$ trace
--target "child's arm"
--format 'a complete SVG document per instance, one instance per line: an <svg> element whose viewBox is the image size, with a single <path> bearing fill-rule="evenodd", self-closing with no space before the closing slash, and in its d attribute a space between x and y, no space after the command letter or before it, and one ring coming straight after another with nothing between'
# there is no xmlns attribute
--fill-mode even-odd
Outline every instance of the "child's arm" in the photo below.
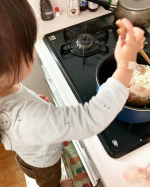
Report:
<svg viewBox="0 0 150 187"><path fill-rule="evenodd" d="M21 108L19 113L21 117L21 121L23 124L18 126L22 138L25 138L25 142L30 145L45 145L58 143L62 142L66 140L79 140L83 139L88 138L103 131L114 119L119 112L120 112L128 97L128 92L126 88L122 83L115 79L111 78L108 81L100 87L98 94L89 101L89 103L85 103L84 106L81 103L76 106L64 107L57 107L51 104L44 102L27 101Z"/></svg>
<svg viewBox="0 0 150 187"><path fill-rule="evenodd" d="M26 142L30 144L49 144L62 142L66 140L79 139L83 139L88 138L103 131L114 119L116 116L122 109L128 97L128 92L126 88L128 85L131 79L133 71L128 69L128 61L136 61L137 53L143 46L143 32L138 28L134 34L133 27L128 20L123 20L124 23L127 29L127 35L126 40L124 46L121 39L119 40L115 51L115 55L118 65L117 69L112 78L108 79L106 83L101 86L97 95L94 97L87 103L83 107L80 103L75 107L64 107L60 108L55 106L51 104L45 103L26 102L24 106L21 110L25 109L24 110L27 121L24 127L24 131L28 132L28 137L26 137Z"/></svg>

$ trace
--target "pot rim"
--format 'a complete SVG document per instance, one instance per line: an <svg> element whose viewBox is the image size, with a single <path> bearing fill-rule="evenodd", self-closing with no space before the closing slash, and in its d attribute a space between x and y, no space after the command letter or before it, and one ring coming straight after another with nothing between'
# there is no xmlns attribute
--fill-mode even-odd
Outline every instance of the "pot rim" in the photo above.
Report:
<svg viewBox="0 0 150 187"><path fill-rule="evenodd" d="M98 74L99 70L105 59L113 54L114 54L114 50L110 52L103 57L98 64L96 68L96 81L99 87L101 86L99 81L98 78ZM124 107L124 108L136 111L149 111L150 113L150 108L145 109L147 108L141 108L130 106L129 106L125 104Z"/></svg>

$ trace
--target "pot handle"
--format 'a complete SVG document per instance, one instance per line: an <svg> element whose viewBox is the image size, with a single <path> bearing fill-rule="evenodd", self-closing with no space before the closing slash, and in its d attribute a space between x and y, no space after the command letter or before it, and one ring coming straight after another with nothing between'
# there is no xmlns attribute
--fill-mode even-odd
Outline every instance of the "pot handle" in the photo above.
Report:
<svg viewBox="0 0 150 187"><path fill-rule="evenodd" d="M110 10L114 12L116 8L116 5L113 4L107 1L103 0L87 0L89 1L100 5L104 7L106 10Z"/></svg>

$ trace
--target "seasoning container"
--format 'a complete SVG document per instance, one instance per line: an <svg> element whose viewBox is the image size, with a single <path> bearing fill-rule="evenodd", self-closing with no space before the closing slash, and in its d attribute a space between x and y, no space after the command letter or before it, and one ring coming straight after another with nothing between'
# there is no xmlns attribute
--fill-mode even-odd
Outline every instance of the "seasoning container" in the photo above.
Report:
<svg viewBox="0 0 150 187"><path fill-rule="evenodd" d="M46 21L51 20L54 18L52 6L50 0L40 0L40 4L41 16L42 20Z"/></svg>
<svg viewBox="0 0 150 187"><path fill-rule="evenodd" d="M69 17L74 18L78 17L80 14L80 9L79 0L67 0L67 13Z"/></svg>
<svg viewBox="0 0 150 187"><path fill-rule="evenodd" d="M90 12L96 12L98 9L98 4L92 2L88 2L88 7Z"/></svg>
<svg viewBox="0 0 150 187"><path fill-rule="evenodd" d="M59 7L55 7L55 15L56 17L60 17Z"/></svg>
<svg viewBox="0 0 150 187"><path fill-rule="evenodd" d="M80 0L80 11L84 11L88 9L88 1L86 0Z"/></svg>

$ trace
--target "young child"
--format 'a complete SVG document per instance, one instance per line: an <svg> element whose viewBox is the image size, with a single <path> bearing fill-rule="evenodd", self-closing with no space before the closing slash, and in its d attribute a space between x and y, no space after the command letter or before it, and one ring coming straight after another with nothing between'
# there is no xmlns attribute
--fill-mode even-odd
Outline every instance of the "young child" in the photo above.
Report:
<svg viewBox="0 0 150 187"><path fill-rule="evenodd" d="M79 104L75 107L72 106L68 107L57 107L50 103L48 103L42 99L36 94L19 83L24 80L31 73L33 66L34 42L36 41L37 29L35 18L31 8L26 0L0 0L0 85L0 128L1 140L7 150L11 150L14 151L15 157L20 167L29 177L34 178L40 187L69 187L74 185L72 179L67 179L60 182L61 174L61 162L62 142L68 140L76 139L77 140L88 138L103 131L111 122L122 109L128 97L127 87L131 79L133 70L128 68L129 61L136 62L137 53L143 48L144 36L144 32L138 28L133 28L132 24L127 19L123 19L122 21L127 30L126 39L119 38L115 51L115 55L117 63L117 69L111 78L109 78L105 84L103 84L99 90L98 94L83 106Z"/></svg>

